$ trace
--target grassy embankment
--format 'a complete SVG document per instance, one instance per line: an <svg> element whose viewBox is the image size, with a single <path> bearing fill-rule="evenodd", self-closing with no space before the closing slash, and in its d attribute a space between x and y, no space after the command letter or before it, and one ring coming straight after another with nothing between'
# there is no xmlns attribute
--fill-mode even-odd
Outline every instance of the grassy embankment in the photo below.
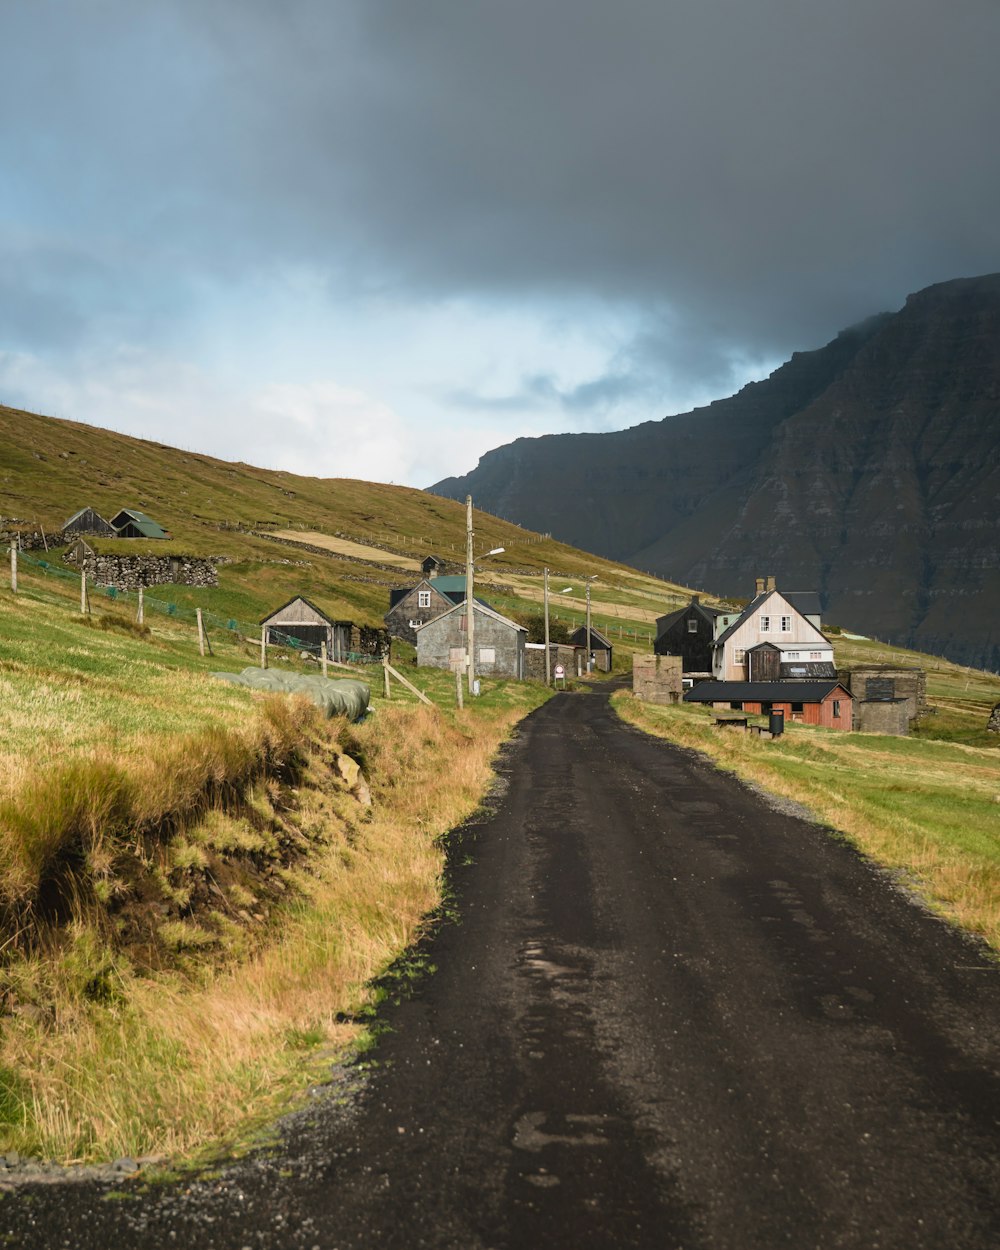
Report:
<svg viewBox="0 0 1000 1250"><path fill-rule="evenodd" d="M176 1153L241 1132L282 1109L339 1051L364 1042L363 1025L351 1022L372 992L365 985L406 948L440 900L443 852L438 838L477 806L491 777L490 760L515 721L543 697L540 687L486 682L486 695L458 715L450 674L408 669L443 709L377 697L373 716L359 727L321 720L307 704L252 693L206 677L209 670L252 664L252 648L217 637L215 658L199 659L190 628L156 617L144 634L112 608L89 622L75 614L64 584L38 577L17 596L0 593L0 736L6 767L0 798L0 908L5 925L0 984L0 1149L71 1159ZM353 760L363 763L371 796L356 776Z"/></svg>
<svg viewBox="0 0 1000 1250"><path fill-rule="evenodd" d="M1000 698L1000 678L944 661L871 642L834 637L838 664L916 664L927 668L929 713L911 738L845 733L791 724L781 738L772 741L715 727L715 711L694 705L650 706L621 691L614 704L624 718L652 733L709 755L719 766L770 791L803 804L821 822L843 833L867 855L897 871L933 908L1000 949L1000 741L984 729L991 708Z"/></svg>

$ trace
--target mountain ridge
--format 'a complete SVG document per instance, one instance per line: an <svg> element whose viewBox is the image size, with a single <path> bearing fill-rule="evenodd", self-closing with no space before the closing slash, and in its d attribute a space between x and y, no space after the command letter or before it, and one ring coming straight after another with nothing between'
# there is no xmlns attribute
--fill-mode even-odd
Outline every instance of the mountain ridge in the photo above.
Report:
<svg viewBox="0 0 1000 1250"><path fill-rule="evenodd" d="M1000 667L1000 636L990 622L1000 607L1000 458L1000 273L936 284L909 296L899 312L875 314L814 351L798 352L769 376L703 408L608 434L564 434L519 440L485 454L471 474L438 482L430 491L456 499L472 492L478 505L595 552L722 595L745 595L759 573L775 574L780 585L817 588L826 614L882 637L993 669Z"/></svg>

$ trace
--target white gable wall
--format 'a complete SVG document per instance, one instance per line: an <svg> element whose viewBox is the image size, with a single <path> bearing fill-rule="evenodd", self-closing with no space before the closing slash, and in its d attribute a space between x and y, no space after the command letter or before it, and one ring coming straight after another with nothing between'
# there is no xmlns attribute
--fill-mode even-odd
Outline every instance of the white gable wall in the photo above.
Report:
<svg viewBox="0 0 1000 1250"><path fill-rule="evenodd" d="M775 644L783 651L798 651L803 662L820 661L833 663L833 649L817 627L793 608L778 591L774 591L751 604L729 638L720 646L715 647L713 659L713 675L719 680L747 680L746 650L765 642Z"/></svg>

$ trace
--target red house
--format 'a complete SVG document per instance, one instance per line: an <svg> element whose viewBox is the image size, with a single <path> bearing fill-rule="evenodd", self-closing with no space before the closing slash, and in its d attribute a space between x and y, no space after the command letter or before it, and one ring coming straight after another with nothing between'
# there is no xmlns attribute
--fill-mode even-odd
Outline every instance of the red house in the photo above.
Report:
<svg viewBox="0 0 1000 1250"><path fill-rule="evenodd" d="M684 702L705 703L717 708L766 715L773 711L783 711L786 723L794 722L850 731L852 727L852 697L849 691L837 681L785 681L764 682L708 681L697 684L684 695Z"/></svg>

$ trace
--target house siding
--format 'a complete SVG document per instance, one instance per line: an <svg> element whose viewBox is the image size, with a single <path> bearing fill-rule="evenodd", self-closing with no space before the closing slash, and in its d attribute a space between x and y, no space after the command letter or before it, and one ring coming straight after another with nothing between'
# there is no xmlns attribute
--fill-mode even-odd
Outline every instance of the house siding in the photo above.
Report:
<svg viewBox="0 0 1000 1250"><path fill-rule="evenodd" d="M404 596L391 606L383 619L390 636L407 642L415 646L417 642L416 630L411 621L419 625L434 619L454 606L454 602L432 585L432 580L428 579L412 589ZM429 593L430 605L426 607L419 607L419 592Z"/></svg>
<svg viewBox="0 0 1000 1250"><path fill-rule="evenodd" d="M525 674L525 630L506 619L485 611L475 604L475 668L477 676L523 678ZM465 625L466 610L463 605L432 620L416 631L418 666L428 666L446 669L452 667L451 658L453 650L464 652L467 644Z"/></svg>
<svg viewBox="0 0 1000 1250"><path fill-rule="evenodd" d="M833 662L833 650L829 641L776 590L752 602L723 643L716 643L713 670L716 679L734 681L747 680L746 651L765 643L770 643L783 649L796 649L807 654L804 660L809 661L812 652L820 652L819 660ZM783 617L790 617L791 629L784 631L781 627ZM765 630L761 627L766 616L769 628ZM737 652L744 656L743 662L737 663Z"/></svg>

